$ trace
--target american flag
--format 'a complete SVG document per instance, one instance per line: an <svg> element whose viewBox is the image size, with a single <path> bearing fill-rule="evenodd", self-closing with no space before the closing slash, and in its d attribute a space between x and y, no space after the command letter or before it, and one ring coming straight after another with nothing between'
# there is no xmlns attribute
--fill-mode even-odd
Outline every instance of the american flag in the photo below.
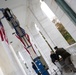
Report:
<svg viewBox="0 0 76 75"><path fill-rule="evenodd" d="M28 49L27 49L25 44L21 37L20 36L16 34L15 36L21 41L24 46L24 47L27 51L30 55L30 53ZM28 34L26 32L25 35L24 35L30 44L30 45L32 48L34 52L35 53L36 53L30 41L30 38Z"/></svg>
<svg viewBox="0 0 76 75"><path fill-rule="evenodd" d="M0 22L0 35L1 41L6 41L8 44L8 41L4 28L1 21Z"/></svg>

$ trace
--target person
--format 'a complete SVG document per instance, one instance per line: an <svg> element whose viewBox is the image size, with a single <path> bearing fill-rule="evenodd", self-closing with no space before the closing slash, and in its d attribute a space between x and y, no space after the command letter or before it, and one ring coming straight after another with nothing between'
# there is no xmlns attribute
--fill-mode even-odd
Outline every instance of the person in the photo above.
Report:
<svg viewBox="0 0 76 75"><path fill-rule="evenodd" d="M62 73L62 69L60 63L59 62L60 60L58 55L53 51L51 51L50 57L53 63L57 66L61 73Z"/></svg>
<svg viewBox="0 0 76 75"><path fill-rule="evenodd" d="M34 63L33 61L32 63L32 67L35 71L37 68Z"/></svg>
<svg viewBox="0 0 76 75"><path fill-rule="evenodd" d="M74 66L71 61L71 57L70 59L71 55L71 54L67 52L64 48L58 48L57 46L53 48L56 50L56 54L61 56L65 64L66 65L75 72L76 72L76 68Z"/></svg>
<svg viewBox="0 0 76 75"><path fill-rule="evenodd" d="M56 61L59 61L59 56L53 51L51 51L50 57L53 63L55 64Z"/></svg>
<svg viewBox="0 0 76 75"><path fill-rule="evenodd" d="M30 62L32 63L32 67L37 74L40 75L41 75L36 66L34 63L35 62Z"/></svg>

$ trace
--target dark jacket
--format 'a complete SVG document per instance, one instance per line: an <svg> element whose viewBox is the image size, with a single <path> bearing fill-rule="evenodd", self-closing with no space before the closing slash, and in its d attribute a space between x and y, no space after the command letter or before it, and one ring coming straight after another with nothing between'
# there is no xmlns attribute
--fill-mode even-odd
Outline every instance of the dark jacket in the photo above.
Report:
<svg viewBox="0 0 76 75"><path fill-rule="evenodd" d="M41 74L34 63L32 63L32 67L38 75L42 75Z"/></svg>
<svg viewBox="0 0 76 75"><path fill-rule="evenodd" d="M36 64L33 64L32 67L35 71L37 68L35 65Z"/></svg>
<svg viewBox="0 0 76 75"><path fill-rule="evenodd" d="M69 55L70 57L70 53L69 53L63 48L58 48L56 51L57 56L58 55L62 55L61 56L63 59L64 61Z"/></svg>
<svg viewBox="0 0 76 75"><path fill-rule="evenodd" d="M58 60L59 62L59 56L58 55L54 53L55 54L51 54L50 56L53 63L55 64L55 61Z"/></svg>

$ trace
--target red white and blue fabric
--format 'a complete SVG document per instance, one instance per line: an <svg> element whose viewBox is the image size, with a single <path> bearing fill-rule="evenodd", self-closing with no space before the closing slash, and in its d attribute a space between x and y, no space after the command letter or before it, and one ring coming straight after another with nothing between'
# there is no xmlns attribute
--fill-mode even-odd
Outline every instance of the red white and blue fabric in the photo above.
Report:
<svg viewBox="0 0 76 75"><path fill-rule="evenodd" d="M30 41L30 38L28 34L26 32L25 35L26 38L30 44L30 45L32 48L34 52L35 54L36 52L34 50L34 49ZM26 47L25 43L23 42L22 38L17 35L15 36L21 41L24 46L24 47L27 51L29 53L30 55L30 53Z"/></svg>
<svg viewBox="0 0 76 75"><path fill-rule="evenodd" d="M25 44L21 38L20 36L16 35L17 38L21 41L24 46L24 47L29 54L31 53L27 50L27 49Z"/></svg>
<svg viewBox="0 0 76 75"><path fill-rule="evenodd" d="M5 31L3 26L0 20L0 35L1 41L6 41L8 44L8 39L7 39Z"/></svg>

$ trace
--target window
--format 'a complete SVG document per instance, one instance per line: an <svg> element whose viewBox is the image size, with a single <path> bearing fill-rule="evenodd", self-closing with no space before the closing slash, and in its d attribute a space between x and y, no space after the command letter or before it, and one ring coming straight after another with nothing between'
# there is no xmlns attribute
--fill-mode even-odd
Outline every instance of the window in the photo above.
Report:
<svg viewBox="0 0 76 75"><path fill-rule="evenodd" d="M65 39L68 43L70 45L75 43L75 41L69 33L62 24L61 22L60 24L60 20L59 22L57 18L53 19L52 21L56 26L57 28Z"/></svg>

